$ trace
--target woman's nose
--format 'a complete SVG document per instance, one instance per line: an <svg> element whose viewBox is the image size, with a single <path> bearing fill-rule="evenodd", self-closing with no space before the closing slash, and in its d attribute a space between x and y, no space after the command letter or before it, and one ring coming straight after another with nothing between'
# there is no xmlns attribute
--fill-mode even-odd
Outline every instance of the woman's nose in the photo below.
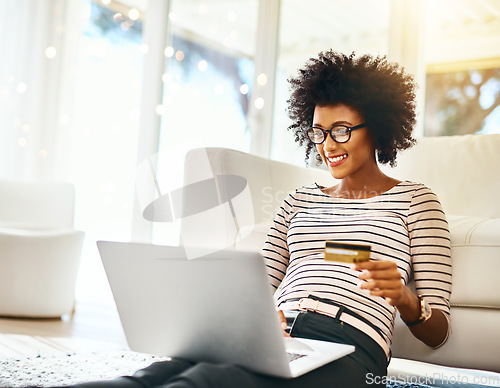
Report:
<svg viewBox="0 0 500 388"><path fill-rule="evenodd" d="M328 134L327 132L326 137L324 143L324 149L327 150L332 150L336 148L337 147L337 143L335 142L329 132Z"/></svg>

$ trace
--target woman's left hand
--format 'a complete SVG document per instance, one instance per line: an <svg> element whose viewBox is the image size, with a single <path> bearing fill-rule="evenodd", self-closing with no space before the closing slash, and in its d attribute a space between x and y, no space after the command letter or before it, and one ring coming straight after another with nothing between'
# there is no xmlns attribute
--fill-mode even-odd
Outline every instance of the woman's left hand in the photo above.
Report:
<svg viewBox="0 0 500 388"><path fill-rule="evenodd" d="M394 306L397 306L402 303L405 295L405 287L402 281L401 275L395 262L385 260L383 261L374 261L372 260L368 262L357 263L352 266L352 269L362 271L358 278L364 281L360 284L360 288L369 290L371 295L383 297L387 300L388 303Z"/></svg>
<svg viewBox="0 0 500 388"><path fill-rule="evenodd" d="M371 295L383 297L387 300L387 302L397 308L403 319L411 322L417 320L421 312L420 302L416 295L407 287L403 284L401 274L398 269L396 263L389 261L371 261L367 262L353 264L352 269L362 271L358 276L361 281L360 288L369 290ZM410 327L410 329L415 337L419 339L429 346L434 347L439 346L446 338L448 331L448 321L443 312L433 308L431 318L424 323Z"/></svg>

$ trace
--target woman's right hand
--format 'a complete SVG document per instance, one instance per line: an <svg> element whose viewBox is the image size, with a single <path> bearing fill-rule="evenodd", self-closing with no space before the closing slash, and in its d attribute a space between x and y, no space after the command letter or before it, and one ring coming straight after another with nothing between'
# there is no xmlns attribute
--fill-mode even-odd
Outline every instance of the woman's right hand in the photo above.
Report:
<svg viewBox="0 0 500 388"><path fill-rule="evenodd" d="M286 332L287 326L287 322L284 314L282 310L281 309L277 309L277 312L282 330L285 337L292 337Z"/></svg>

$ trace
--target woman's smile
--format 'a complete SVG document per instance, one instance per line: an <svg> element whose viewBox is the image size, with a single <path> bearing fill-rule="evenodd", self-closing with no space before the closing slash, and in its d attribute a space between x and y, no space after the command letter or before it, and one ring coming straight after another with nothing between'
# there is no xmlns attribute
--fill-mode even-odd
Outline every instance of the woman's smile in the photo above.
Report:
<svg viewBox="0 0 500 388"><path fill-rule="evenodd" d="M326 156L328 167L334 167L338 166L344 162L348 156L348 154L346 153L344 154L338 155Z"/></svg>

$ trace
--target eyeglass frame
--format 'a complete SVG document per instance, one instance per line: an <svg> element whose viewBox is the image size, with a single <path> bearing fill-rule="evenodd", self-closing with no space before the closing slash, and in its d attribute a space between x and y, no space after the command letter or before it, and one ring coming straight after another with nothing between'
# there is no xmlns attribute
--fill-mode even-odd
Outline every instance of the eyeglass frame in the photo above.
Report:
<svg viewBox="0 0 500 388"><path fill-rule="evenodd" d="M313 144L317 145L321 144L325 142L327 138L327 133L329 134L332 139L333 140L338 143L342 144L347 142L350 140L352 131L360 128L367 127L367 123L366 122L355 126L350 126L352 127L342 124L333 126L328 130L315 126L310 127L306 132L306 134L308 138ZM339 141L335 139L334 135L332 135L332 130L337 127L344 127L348 129L348 136L347 140L343 141ZM319 143L315 143L310 137L308 133L311 130L315 130L313 129L318 129L323 132L324 139Z"/></svg>

